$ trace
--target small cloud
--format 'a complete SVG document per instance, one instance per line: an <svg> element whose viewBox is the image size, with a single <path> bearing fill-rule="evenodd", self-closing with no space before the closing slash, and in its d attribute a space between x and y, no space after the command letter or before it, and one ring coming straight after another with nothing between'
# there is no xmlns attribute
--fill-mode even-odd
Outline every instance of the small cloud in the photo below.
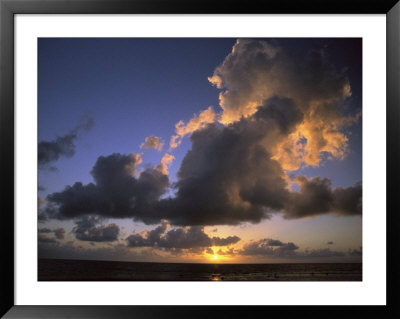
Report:
<svg viewBox="0 0 400 319"><path fill-rule="evenodd" d="M327 245L333 245L335 243L333 241L329 241L328 240Z"/></svg>
<svg viewBox="0 0 400 319"><path fill-rule="evenodd" d="M167 231L170 225L164 220L161 224L153 230L149 231L145 231L139 234L133 234L126 238L129 247L155 247L169 249L183 249L204 248L214 246L225 246L233 244L239 241L241 239L236 236L230 236L225 238L215 237L209 237L204 231L204 227L196 226L180 228L177 228Z"/></svg>
<svg viewBox="0 0 400 319"><path fill-rule="evenodd" d="M66 158L72 157L75 153L75 141L78 135L74 132L69 133L63 136L59 137L52 141L43 141L39 143L38 148L38 163L40 168L44 168L48 164L56 161L61 157L68 157ZM55 169L51 166L48 167L52 170Z"/></svg>
<svg viewBox="0 0 400 319"><path fill-rule="evenodd" d="M296 250L300 248L292 242L284 243L278 240L267 238L254 242L251 242L245 245L240 252L242 255L251 256L292 256L296 254Z"/></svg>
<svg viewBox="0 0 400 319"><path fill-rule="evenodd" d="M92 216L85 216L76 221L76 225L73 229L73 232L78 240L84 241L103 242L109 242L118 240L119 230L119 225L114 224L95 226L101 222L101 218L99 218Z"/></svg>
<svg viewBox="0 0 400 319"><path fill-rule="evenodd" d="M145 142L140 145L140 148L149 149L157 149L155 150L161 151L164 145L164 143L159 137L155 136L150 136L145 138Z"/></svg>
<svg viewBox="0 0 400 319"><path fill-rule="evenodd" d="M170 144L170 149L173 149L179 146L181 142L181 137L177 135L175 135L171 137Z"/></svg>
<svg viewBox="0 0 400 319"><path fill-rule="evenodd" d="M75 153L75 143L79 132L83 131L87 132L93 127L94 123L93 119L87 117L82 120L79 124L68 133L63 136L57 136L55 140L51 141L41 141L38 145L38 162L39 168L46 168L52 171L58 170L49 164L58 160L62 157L71 158Z"/></svg>

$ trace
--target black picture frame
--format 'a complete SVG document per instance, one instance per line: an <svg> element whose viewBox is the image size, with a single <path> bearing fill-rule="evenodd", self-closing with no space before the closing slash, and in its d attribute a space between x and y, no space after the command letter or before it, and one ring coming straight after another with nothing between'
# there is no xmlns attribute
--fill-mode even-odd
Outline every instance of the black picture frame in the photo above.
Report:
<svg viewBox="0 0 400 319"><path fill-rule="evenodd" d="M0 179L2 187L1 196L1 237L0 314L6 318L192 318L240 316L299 317L356 318L368 315L374 318L400 318L398 285L399 285L399 227L399 209L396 183L399 179L398 164L400 159L398 139L400 135L400 67L399 63L400 51L400 3L396 0L283 0L226 2L219 0L210 1L160 0L36 0L0 0L1 45L0 52L1 67L0 74ZM221 306L29 306L15 305L14 300L14 113L14 14L61 14L146 14L227 14L231 13L250 14L308 13L317 14L385 14L387 23L386 35L387 63L387 122L387 168L386 172L387 180L387 228L387 306Z"/></svg>

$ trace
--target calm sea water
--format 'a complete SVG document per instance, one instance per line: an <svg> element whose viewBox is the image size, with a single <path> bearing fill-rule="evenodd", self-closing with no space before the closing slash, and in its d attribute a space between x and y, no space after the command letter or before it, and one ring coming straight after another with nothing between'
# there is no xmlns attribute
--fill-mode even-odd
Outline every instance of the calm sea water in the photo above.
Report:
<svg viewBox="0 0 400 319"><path fill-rule="evenodd" d="M362 281L362 263L315 263L291 264L204 264L170 263L121 262L49 259L38 259L38 281L45 281L213 281L338 281Z"/></svg>

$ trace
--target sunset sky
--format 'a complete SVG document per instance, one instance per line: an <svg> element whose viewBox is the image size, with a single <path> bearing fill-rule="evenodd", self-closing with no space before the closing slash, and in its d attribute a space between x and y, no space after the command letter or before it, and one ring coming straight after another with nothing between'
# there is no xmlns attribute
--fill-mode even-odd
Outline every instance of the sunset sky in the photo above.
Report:
<svg viewBox="0 0 400 319"><path fill-rule="evenodd" d="M38 179L38 257L130 261L255 263L298 262L362 262L362 39L339 38L278 39L192 38L137 39L133 38L104 39L39 38L38 43Z"/></svg>

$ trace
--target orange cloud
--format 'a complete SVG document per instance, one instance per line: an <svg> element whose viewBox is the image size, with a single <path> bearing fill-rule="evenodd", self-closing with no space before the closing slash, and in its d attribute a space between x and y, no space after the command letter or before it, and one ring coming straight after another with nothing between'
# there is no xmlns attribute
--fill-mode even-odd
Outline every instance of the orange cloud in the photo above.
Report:
<svg viewBox="0 0 400 319"><path fill-rule="evenodd" d="M159 151L163 148L164 143L159 137L155 136L150 136L145 138L145 142L140 145L140 148L149 149L155 149Z"/></svg>
<svg viewBox="0 0 400 319"><path fill-rule="evenodd" d="M156 167L165 175L168 175L168 167L172 162L175 158L173 155L167 153L162 157L161 162L161 164Z"/></svg>
<svg viewBox="0 0 400 319"><path fill-rule="evenodd" d="M341 159L345 157L348 145L348 138L343 129L353 124L357 121L361 114L344 116L342 112L346 106L346 101L352 94L350 84L344 70L337 72L329 62L328 58L323 51L310 52L306 54L272 46L268 42L259 40L238 39L231 52L208 80L222 91L219 96L219 102L222 112L218 119L220 123L227 125L253 115L267 99L274 97L285 97L291 99L303 114L303 122L298 124L295 130L277 144L275 148L271 150L273 159L278 160L285 170L297 170L303 165L318 166L323 152L329 153L329 157Z"/></svg>
<svg viewBox="0 0 400 319"><path fill-rule="evenodd" d="M131 160L129 163L125 164L124 168L127 173L132 176L136 176L139 172L137 170L137 165L141 164L143 160L142 159L142 155L144 154L139 154L131 153L127 155Z"/></svg>
<svg viewBox="0 0 400 319"><path fill-rule="evenodd" d="M182 138L186 135L193 133L195 131L205 127L207 124L215 122L216 115L211 106L206 109L206 110L202 111L199 115L194 115L192 119L185 125L184 121L179 121L175 126L176 135L172 136L170 142L170 148L173 149L177 147L181 144Z"/></svg>

